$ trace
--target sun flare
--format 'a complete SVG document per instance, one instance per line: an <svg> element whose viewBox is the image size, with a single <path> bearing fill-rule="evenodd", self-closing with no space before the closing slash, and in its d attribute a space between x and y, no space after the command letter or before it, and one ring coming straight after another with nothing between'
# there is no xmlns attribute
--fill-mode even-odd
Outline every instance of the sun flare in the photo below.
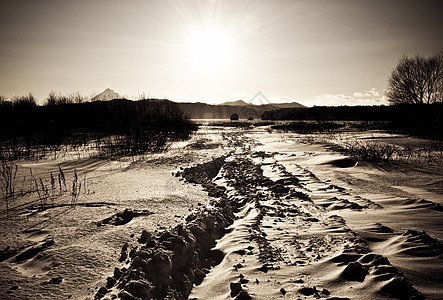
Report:
<svg viewBox="0 0 443 300"><path fill-rule="evenodd" d="M225 67L229 63L232 58L233 50L233 45L232 41L227 33L213 28L193 29L188 37L187 45L187 49L190 60L194 68L206 71L219 71Z"/></svg>

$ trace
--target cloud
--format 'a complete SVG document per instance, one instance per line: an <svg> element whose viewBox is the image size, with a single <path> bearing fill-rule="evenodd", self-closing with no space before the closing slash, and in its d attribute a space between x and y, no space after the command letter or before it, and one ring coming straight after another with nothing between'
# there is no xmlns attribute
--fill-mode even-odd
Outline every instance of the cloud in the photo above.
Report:
<svg viewBox="0 0 443 300"><path fill-rule="evenodd" d="M373 88L367 92L369 93L373 96L375 97L379 97L380 95L380 93L374 88Z"/></svg>
<svg viewBox="0 0 443 300"><path fill-rule="evenodd" d="M294 98L286 97L282 97L277 101L275 102L278 103L288 103L301 101L299 100Z"/></svg>
<svg viewBox="0 0 443 300"><path fill-rule="evenodd" d="M358 98L371 97L379 97L380 95L380 93L374 88L373 88L369 90L362 93L363 92L355 92L354 91L353 96Z"/></svg>
<svg viewBox="0 0 443 300"><path fill-rule="evenodd" d="M344 94L324 94L320 96L317 96L317 99L321 100L324 106L325 105L340 105L340 104L344 105L344 103L348 103L353 100L353 98Z"/></svg>
<svg viewBox="0 0 443 300"><path fill-rule="evenodd" d="M361 105L377 105L388 104L387 100L385 96L381 96L382 93L378 90L374 88L361 92L355 92L351 95L341 94L325 94L316 96L316 105L322 105L335 106L346 105L350 106Z"/></svg>

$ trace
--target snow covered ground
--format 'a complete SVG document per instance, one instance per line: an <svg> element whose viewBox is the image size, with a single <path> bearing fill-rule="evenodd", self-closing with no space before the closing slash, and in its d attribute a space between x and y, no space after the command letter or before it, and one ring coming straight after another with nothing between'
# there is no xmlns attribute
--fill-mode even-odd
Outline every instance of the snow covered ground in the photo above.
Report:
<svg viewBox="0 0 443 300"><path fill-rule="evenodd" d="M270 131L265 126L249 129L203 126L191 141L174 144L168 152L110 161L92 158L74 159L68 157L36 162L18 162L17 190L24 193L12 202L11 220L6 220L5 208L1 207L0 274L0 299L93 299L100 287L107 286L104 297L118 296L123 291L137 293L124 278L135 265L137 254L127 257L122 248L126 243L133 253L154 246L138 242L143 230L151 233L158 249L161 235L181 224L192 224L199 220L186 217L217 205L221 198L233 203L235 219L222 236L214 241L216 253L224 253L220 260L206 268L202 262L189 273L200 281L193 287L189 297L200 299L228 299L246 297L257 299L290 299L338 297L356 299L425 297L438 300L443 293L442 239L443 164L418 161L391 163L363 161L335 152L328 137L306 140L306 136ZM366 132L339 138L380 139L398 144L406 138L373 132ZM82 185L75 207L71 207L74 169ZM49 192L43 210L36 186L41 187L40 178ZM223 155L224 163L219 170L206 163ZM63 170L67 185L60 188L58 181L59 167ZM115 267L124 274L116 279ZM117 283L109 284L107 277L115 278ZM159 294L155 287L145 293ZM413 140L414 145L420 144L421 140ZM52 186L50 171L55 179Z"/></svg>

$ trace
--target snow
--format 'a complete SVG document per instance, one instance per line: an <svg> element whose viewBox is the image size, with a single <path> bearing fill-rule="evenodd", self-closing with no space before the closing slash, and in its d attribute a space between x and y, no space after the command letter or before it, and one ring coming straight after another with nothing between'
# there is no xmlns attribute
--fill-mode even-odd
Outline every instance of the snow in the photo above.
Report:
<svg viewBox="0 0 443 300"><path fill-rule="evenodd" d="M122 96L121 96L116 92L113 90L109 88L107 88L107 89L93 97L91 100L94 101L107 101L117 99L122 99Z"/></svg>
<svg viewBox="0 0 443 300"><path fill-rule="evenodd" d="M130 248L141 247L138 240L143 229L155 235L180 224L186 224L185 218L192 213L212 206L217 199L210 197L201 185L187 183L175 172L227 155L224 166L211 182L211 186L225 187L228 200L244 204L236 214L236 220L216 243L215 249L225 253L222 262L209 270L201 284L193 288L190 298L207 299L230 299L235 285L255 299L294 298L317 294L322 297L345 297L362 299L391 298L384 292L401 293L393 287L392 280L404 280L429 299L439 299L443 292L442 227L443 164L427 164L422 161L393 163L368 162L335 152L329 147L332 138L310 143L298 135L278 132L268 132L266 128L244 129L203 126L190 142L177 143L166 152L112 161L85 158L78 160L70 156L38 162L20 161L17 186L29 192L13 201L12 220L6 220L3 206L0 216L0 249L3 256L10 250L17 251L0 263L0 299L7 299L92 299L117 267L129 266L130 262L118 262L122 246L127 242ZM49 171L56 175L60 164L69 184L75 170L85 183L75 207L71 207L69 191L53 198L54 205L39 211L37 193L32 191L30 168L34 177L49 185ZM100 221L117 216L126 209L150 213L136 215L124 225L107 224L97 226ZM401 137L362 131L358 136L341 137L381 139L401 144ZM18 261L17 256L30 249L37 249L37 254ZM109 293L119 294L115 286ZM363 268L367 273L360 281ZM422 142L414 139L414 145Z"/></svg>

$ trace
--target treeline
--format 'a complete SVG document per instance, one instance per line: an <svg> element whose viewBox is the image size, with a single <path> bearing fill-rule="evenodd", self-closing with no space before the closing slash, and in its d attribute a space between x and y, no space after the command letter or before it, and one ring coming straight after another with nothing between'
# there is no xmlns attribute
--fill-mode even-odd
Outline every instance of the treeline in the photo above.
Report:
<svg viewBox="0 0 443 300"><path fill-rule="evenodd" d="M60 93L50 92L43 105L46 106L66 104L82 103L91 101L88 98L82 95L78 92L76 92L66 95ZM29 94L20 96L14 96L10 99L8 99L2 95L0 95L0 107L23 106L37 106L37 99L30 92Z"/></svg>
<svg viewBox="0 0 443 300"><path fill-rule="evenodd" d="M263 113L262 120L306 120L322 122L323 121L384 121L378 123L381 129L409 134L416 136L437 139L443 139L443 102L430 104L414 105L372 106L344 106L332 107L322 106L306 108L298 108L274 110Z"/></svg>
<svg viewBox="0 0 443 300"><path fill-rule="evenodd" d="M0 101L0 159L37 158L43 155L41 149L56 151L63 145L85 145L93 141L100 149L100 153L107 156L132 155L143 153L147 151L158 151L165 147L168 141L187 138L197 128L182 111L173 102L166 100L149 99L134 101L124 99L108 101L99 101L83 103L76 103L61 101L52 101L43 106L36 105L32 95L17 98L13 101Z"/></svg>

